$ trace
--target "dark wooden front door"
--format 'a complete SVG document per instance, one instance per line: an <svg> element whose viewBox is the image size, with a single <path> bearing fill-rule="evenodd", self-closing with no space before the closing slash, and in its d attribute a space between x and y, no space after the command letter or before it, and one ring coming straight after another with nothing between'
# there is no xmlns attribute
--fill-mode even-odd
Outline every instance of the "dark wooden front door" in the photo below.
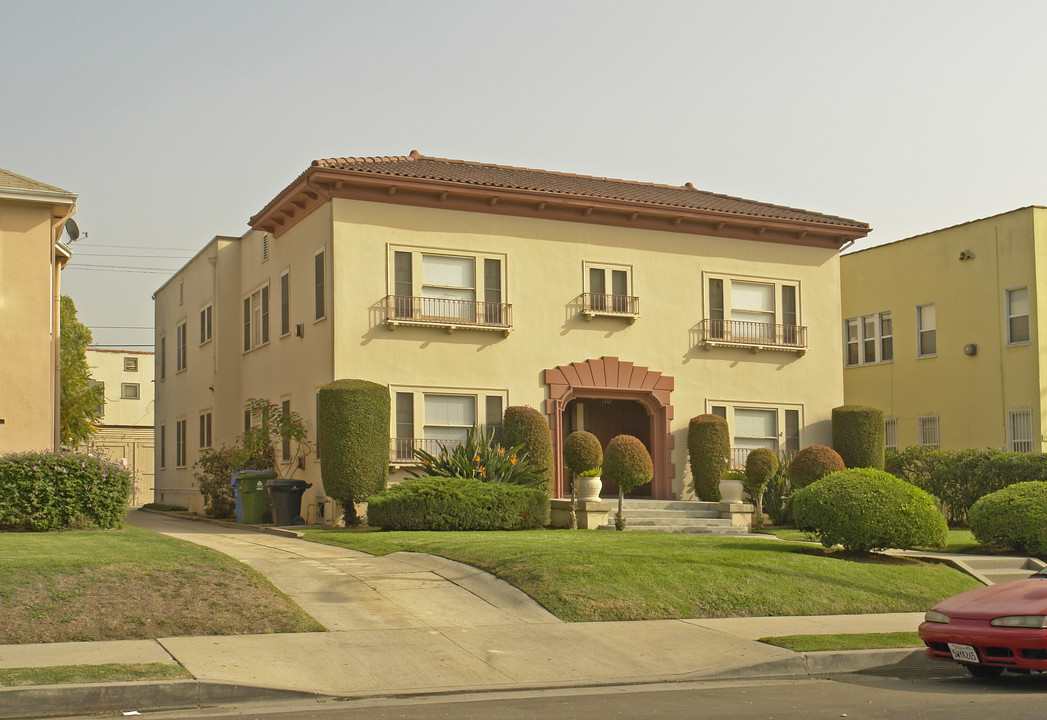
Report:
<svg viewBox="0 0 1047 720"><path fill-rule="evenodd" d="M567 408L567 415L569 422L563 423L568 432L579 429L583 429L595 435L604 449L616 435L625 434L636 436L651 452L651 420L643 406L636 401L620 400L583 399L572 401ZM651 497L652 493L651 482L627 492L627 497ZM608 497L618 497L618 486L604 478L601 496ZM576 415L574 407L576 403L581 404L584 428L574 427Z"/></svg>

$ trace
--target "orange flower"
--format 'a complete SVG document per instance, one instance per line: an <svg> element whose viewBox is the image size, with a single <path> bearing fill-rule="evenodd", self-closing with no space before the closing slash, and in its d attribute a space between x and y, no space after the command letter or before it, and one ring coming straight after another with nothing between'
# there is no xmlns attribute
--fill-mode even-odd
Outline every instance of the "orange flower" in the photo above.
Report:
<svg viewBox="0 0 1047 720"><path fill-rule="evenodd" d="M510 458L511 465L515 465L517 461L516 457L514 456Z"/></svg>

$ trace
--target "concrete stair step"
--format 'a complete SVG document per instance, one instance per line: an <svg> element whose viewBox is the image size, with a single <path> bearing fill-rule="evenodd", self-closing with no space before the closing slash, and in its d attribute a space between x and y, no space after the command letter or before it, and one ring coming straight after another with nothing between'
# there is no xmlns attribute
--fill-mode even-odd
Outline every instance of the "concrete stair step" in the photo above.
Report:
<svg viewBox="0 0 1047 720"><path fill-rule="evenodd" d="M1022 570L1028 570L1029 574L1043 567L1043 563L1037 560L1029 558L1017 557L972 556L965 559L966 564L979 572L988 573L997 571Z"/></svg>
<svg viewBox="0 0 1047 720"><path fill-rule="evenodd" d="M1035 571L1031 570L1003 571L987 571L981 570L981 574L994 583L1000 583L1027 578Z"/></svg>

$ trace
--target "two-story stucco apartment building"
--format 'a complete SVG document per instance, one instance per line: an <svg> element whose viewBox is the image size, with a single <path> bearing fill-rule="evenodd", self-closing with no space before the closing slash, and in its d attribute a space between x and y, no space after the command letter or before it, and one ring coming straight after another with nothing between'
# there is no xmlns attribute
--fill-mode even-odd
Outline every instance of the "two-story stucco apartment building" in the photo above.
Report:
<svg viewBox="0 0 1047 720"><path fill-rule="evenodd" d="M60 272L72 255L70 249L61 239L65 224L76 211L77 194L0 168L0 349L0 454L16 451L51 449L58 446L60 369L59 341Z"/></svg>
<svg viewBox="0 0 1047 720"><path fill-rule="evenodd" d="M880 407L886 413L886 446L900 450L915 444L953 449L993 447L1006 450L1041 452L1047 449L1043 397L1047 384L1047 333L1039 332L1040 281L1047 283L1047 207L1027 207L845 255L841 260L846 402Z"/></svg>
<svg viewBox="0 0 1047 720"><path fill-rule="evenodd" d="M870 232L866 223L694 189L435 158L413 153L403 156L317 160L250 220L251 230L242 237L216 237L155 293L156 349L157 501L202 507L191 470L200 448L231 443L248 423L243 407L247 398L266 398L315 422L316 392L335 378L360 378L386 384L391 395L390 468L395 478L414 447L461 439L474 424L498 430L505 407L526 404L541 410L550 423L558 467L563 437L573 429L590 429L605 443L617 433L635 434L648 446L655 464L654 481L640 493L660 499L689 498L686 435L689 418L710 411L727 417L737 448L767 446L784 452L830 440L830 410L843 402L839 280L839 249ZM302 513L314 521L323 492L318 462L311 457L297 476L313 483ZM557 493L565 489L562 469L557 469Z"/></svg>

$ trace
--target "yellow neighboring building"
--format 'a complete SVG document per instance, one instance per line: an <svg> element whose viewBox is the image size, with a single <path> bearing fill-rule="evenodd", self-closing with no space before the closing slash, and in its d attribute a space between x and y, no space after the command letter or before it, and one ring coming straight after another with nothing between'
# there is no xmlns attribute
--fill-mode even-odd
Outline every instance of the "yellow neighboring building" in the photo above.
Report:
<svg viewBox="0 0 1047 720"><path fill-rule="evenodd" d="M317 390L337 378L361 378L388 385L391 395L390 472L397 479L413 449L461 439L473 425L499 430L505 407L527 404L543 412L553 433L558 496L565 492L561 446L566 433L585 428L605 442L618 433L634 434L648 446L655 464L654 481L636 494L659 499L690 498L686 429L692 416L715 412L728 418L739 456L761 445L785 453L830 441L830 410L843 402L838 250L870 232L864 222L709 193L688 185L676 187L427 157L414 152L406 156L317 160L250 220L251 231L241 237L216 237L156 292L156 501L203 508L191 471L201 448L229 445L249 422L243 407L247 398L264 398L303 415L315 430ZM315 457L296 476L314 484L303 500L306 520L332 520Z"/></svg>
<svg viewBox="0 0 1047 720"><path fill-rule="evenodd" d="M86 352L87 363L94 383L102 386L104 401L97 433L90 439L90 446L102 451L111 461L122 463L130 468L135 479L135 489L131 504L136 507L153 501L154 475L154 426L153 421L154 399L154 353L150 352L95 348L88 348Z"/></svg>
<svg viewBox="0 0 1047 720"><path fill-rule="evenodd" d="M59 330L60 272L71 257L71 251L61 239L66 222L76 211L76 194L0 168L0 349L0 453L50 449L59 445Z"/></svg>
<svg viewBox="0 0 1047 720"><path fill-rule="evenodd" d="M900 450L917 444L952 449L991 447L1013 451L1045 451L1044 407L1041 401L1047 380L1038 360L1045 355L1047 334L1039 332L1038 289L1041 276L1047 284L1047 207L1027 207L842 256L841 275L844 333L845 397L848 404L872 405L886 412L886 446Z"/></svg>

